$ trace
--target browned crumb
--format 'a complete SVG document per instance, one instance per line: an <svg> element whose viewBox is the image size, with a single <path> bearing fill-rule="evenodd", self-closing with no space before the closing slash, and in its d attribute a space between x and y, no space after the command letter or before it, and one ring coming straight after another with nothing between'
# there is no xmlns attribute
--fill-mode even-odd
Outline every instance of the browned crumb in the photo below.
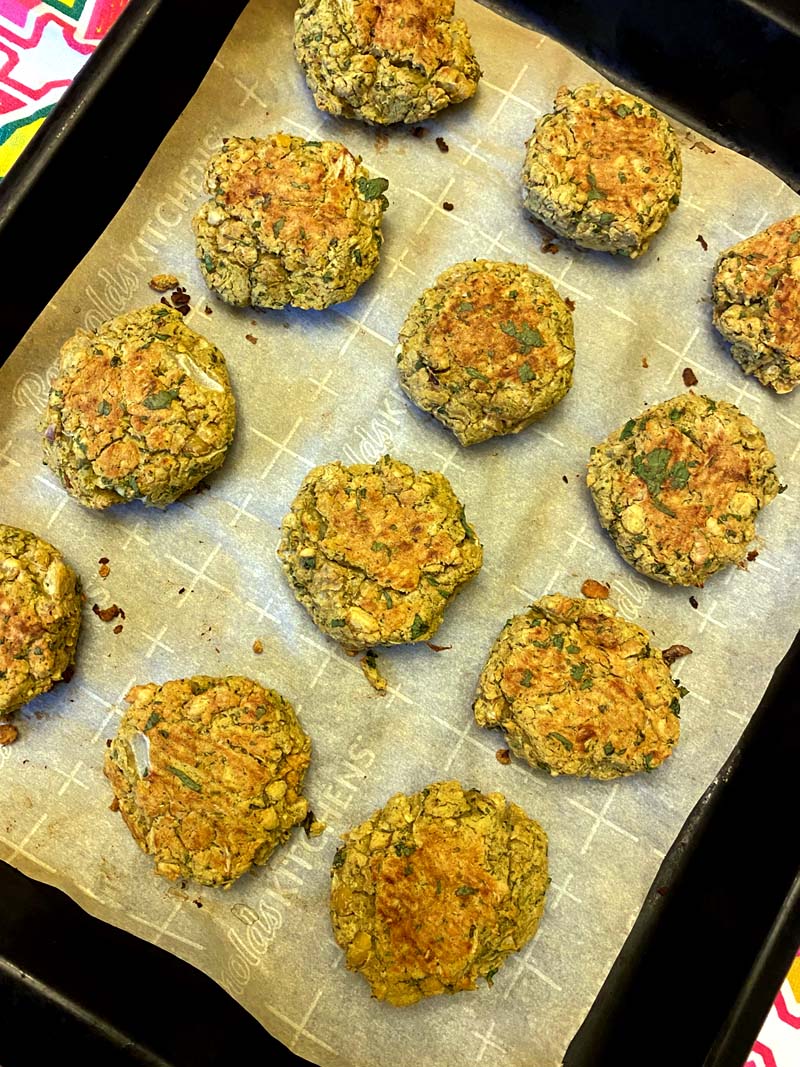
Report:
<svg viewBox="0 0 800 1067"><path fill-rule="evenodd" d="M327 823L317 820L313 811L309 809L306 816L301 825L307 837L316 837L321 835L327 827Z"/></svg>
<svg viewBox="0 0 800 1067"><path fill-rule="evenodd" d="M124 611L117 605L113 604L106 608L100 609L99 605L95 603L92 606L93 613L104 622L109 622L121 615L124 620L125 616Z"/></svg>
<svg viewBox="0 0 800 1067"><path fill-rule="evenodd" d="M205 306L204 309L204 314L209 315L214 314L212 310L209 306Z"/></svg>
<svg viewBox="0 0 800 1067"><path fill-rule="evenodd" d="M511 762L510 750L506 748L496 750L495 756L498 762L504 765L509 765Z"/></svg>
<svg viewBox="0 0 800 1067"><path fill-rule="evenodd" d="M705 154L714 154L715 150L708 145L701 141L699 139L690 145L690 149L698 149Z"/></svg>
<svg viewBox="0 0 800 1067"><path fill-rule="evenodd" d="M689 602L693 609L698 609L699 605L696 597L693 595L689 597Z"/></svg>
<svg viewBox="0 0 800 1067"><path fill-rule="evenodd" d="M253 643L252 648L253 652L258 655L262 654L264 650L264 645L260 639L256 639Z"/></svg>
<svg viewBox="0 0 800 1067"><path fill-rule="evenodd" d="M113 628L113 632L116 636L117 635L123 631L123 626L122 624L118 624Z"/></svg>
<svg viewBox="0 0 800 1067"><path fill-rule="evenodd" d="M562 475L562 480L565 484L569 484L568 478L567 475Z"/></svg>
<svg viewBox="0 0 800 1067"><path fill-rule="evenodd" d="M571 313L575 310L576 305L574 301L569 297L565 297L564 302Z"/></svg>
<svg viewBox="0 0 800 1067"><path fill-rule="evenodd" d="M257 343L257 339L254 335L250 334L246 334L245 339L252 344L256 344Z"/></svg>
<svg viewBox="0 0 800 1067"><path fill-rule="evenodd" d="M444 211L450 212L454 210L454 205L448 201L444 201L442 205Z"/></svg>
<svg viewBox="0 0 800 1067"><path fill-rule="evenodd" d="M698 234L696 238L696 242L700 244L704 252L708 250L708 245L702 234Z"/></svg>
<svg viewBox="0 0 800 1067"><path fill-rule="evenodd" d="M752 562L758 557L759 553L757 549L753 549L748 552L746 557L747 561Z"/></svg>
<svg viewBox="0 0 800 1067"><path fill-rule="evenodd" d="M662 651L662 657L665 663L670 666L677 660L685 656L692 654L692 650L687 646L679 644L675 644Z"/></svg>
<svg viewBox="0 0 800 1067"><path fill-rule="evenodd" d="M18 728L14 725L3 721L0 725L0 746L6 746L15 742L18 737Z"/></svg>
<svg viewBox="0 0 800 1067"><path fill-rule="evenodd" d="M434 644L430 642L425 642L430 649L435 652L441 652L446 650L450 650L453 646L443 646Z"/></svg>
<svg viewBox="0 0 800 1067"><path fill-rule="evenodd" d="M104 579L110 574L110 568L106 562L99 567L98 573L101 578Z"/></svg>
<svg viewBox="0 0 800 1067"><path fill-rule="evenodd" d="M119 809L119 804L118 800L115 796L109 805L109 810L116 813ZM112 742L109 738L106 743L109 748Z"/></svg>
<svg viewBox="0 0 800 1067"><path fill-rule="evenodd" d="M188 314L190 309L190 295L186 292L185 287L177 286L175 290L171 295L172 304L184 316Z"/></svg>
<svg viewBox="0 0 800 1067"><path fill-rule="evenodd" d="M437 146L442 153L446 153L449 151L449 147L447 143L443 137L439 136L435 138Z"/></svg>
<svg viewBox="0 0 800 1067"><path fill-rule="evenodd" d="M149 286L156 291L161 292L165 292L177 286L180 280L174 275L170 274L157 274L150 279Z"/></svg>
<svg viewBox="0 0 800 1067"><path fill-rule="evenodd" d="M388 683L385 677L381 673L377 665L377 658L374 650L368 650L364 656L360 660L361 669L371 686L381 695L385 694L388 687Z"/></svg>
<svg viewBox="0 0 800 1067"><path fill-rule="evenodd" d="M691 368L687 367L682 371L682 378L684 385L689 388L699 383L697 377Z"/></svg>
<svg viewBox="0 0 800 1067"><path fill-rule="evenodd" d="M649 368L649 364L646 356L642 356L641 359L641 366L645 369Z"/></svg>
<svg viewBox="0 0 800 1067"><path fill-rule="evenodd" d="M109 564L110 560L108 557L103 556L98 560L98 564L103 565Z"/></svg>
<svg viewBox="0 0 800 1067"><path fill-rule="evenodd" d="M608 599L610 591L609 586L592 579L586 579L581 586L581 592L584 597L594 599Z"/></svg>
<svg viewBox="0 0 800 1067"><path fill-rule="evenodd" d="M557 254L560 250L560 246L549 237L545 237L540 245L540 249L543 253L552 254Z"/></svg>

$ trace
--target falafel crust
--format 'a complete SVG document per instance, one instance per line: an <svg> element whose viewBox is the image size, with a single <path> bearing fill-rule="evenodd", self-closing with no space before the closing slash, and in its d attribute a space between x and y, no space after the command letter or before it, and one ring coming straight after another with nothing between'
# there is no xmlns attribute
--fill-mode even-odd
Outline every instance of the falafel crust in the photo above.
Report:
<svg viewBox="0 0 800 1067"><path fill-rule="evenodd" d="M300 791L310 759L311 743L301 727L291 705L277 693L245 677L199 677L135 686L125 698L130 705L123 715L117 735L106 752L104 772L110 782L126 825L143 851L155 858L155 872L169 879L187 878L203 885L228 887L254 864L264 864L274 850L307 815L307 804Z"/></svg>
<svg viewBox="0 0 800 1067"><path fill-rule="evenodd" d="M481 570L482 548L448 480L439 472L419 471L386 455L373 465L362 464L345 467L338 461L316 467L307 475L284 521L278 553L292 590L320 629L349 650L430 639L442 622L445 608L457 591Z"/></svg>
<svg viewBox="0 0 800 1067"><path fill-rule="evenodd" d="M227 138L222 148L211 156L205 173L205 186L212 198L204 203L192 219L200 268L207 285L225 302L240 307L324 309L333 304L349 300L378 267L381 242L381 219L388 202L383 194L389 181L372 177L357 157L341 144L331 141L316 142L277 132L265 138Z"/></svg>
<svg viewBox="0 0 800 1067"><path fill-rule="evenodd" d="M455 781L443 781L410 795L397 794L362 824L346 833L332 864L331 917L336 941L345 952L347 968L361 973L371 986L372 996L399 1007L413 1004L423 997L475 989L479 977L489 982L511 953L520 949L534 936L542 915L548 881L546 833L526 813L499 793L482 794Z"/></svg>
<svg viewBox="0 0 800 1067"><path fill-rule="evenodd" d="M49 690L73 663L81 621L81 602L80 585L75 573L55 547L26 530L0 524L0 719L7 717L35 697Z"/></svg>
<svg viewBox="0 0 800 1067"><path fill-rule="evenodd" d="M573 90L562 86L556 94L554 111L539 118L528 144L523 173L524 206L532 216L582 247L637 258L645 251L680 199L682 170L677 137L667 120L648 103L619 89L587 84Z"/></svg>
<svg viewBox="0 0 800 1067"><path fill-rule="evenodd" d="M724 251L717 260L713 282L713 323L722 335L731 345L731 354L743 370L780 394L790 392L800 384L800 214L780 221Z"/></svg>
<svg viewBox="0 0 800 1067"><path fill-rule="evenodd" d="M41 423L45 462L60 478L68 493L88 508L102 509L124 501L139 500L145 504L164 508L222 465L236 426L236 408L223 355L215 346L186 325L179 311L159 304L123 314L102 324L94 334L79 329L61 348L58 370Z"/></svg>
<svg viewBox="0 0 800 1067"><path fill-rule="evenodd" d="M520 432L564 398L571 385L575 351L572 318L568 308L547 278L520 264L476 260L455 264L439 275L434 286L424 291L413 305L400 332L397 360L401 387L417 405L451 429L462 445L468 446L500 435Z"/></svg>
<svg viewBox="0 0 800 1067"><path fill-rule="evenodd" d="M503 728L512 752L548 773L606 779L654 769L670 755L679 737L680 694L660 651L652 647L648 632L619 616L606 600L572 598L555 593L534 602L526 612L509 619L494 645L480 677L473 709L478 726Z"/></svg>
<svg viewBox="0 0 800 1067"><path fill-rule="evenodd" d="M591 492L602 526L609 532L623 558L640 573L669 585L702 586L709 576L728 564L741 564L755 535L756 514L779 493L774 459L762 432L734 405L688 392L652 407L617 430L591 452L586 483Z"/></svg>
<svg viewBox="0 0 800 1067"><path fill-rule="evenodd" d="M481 74L464 20L454 17L454 0L428 0L423 5L416 0L354 0L346 5L339 0L303 0L295 15L294 49L317 106L335 116L359 119L370 124L419 123L448 106L473 96Z"/></svg>

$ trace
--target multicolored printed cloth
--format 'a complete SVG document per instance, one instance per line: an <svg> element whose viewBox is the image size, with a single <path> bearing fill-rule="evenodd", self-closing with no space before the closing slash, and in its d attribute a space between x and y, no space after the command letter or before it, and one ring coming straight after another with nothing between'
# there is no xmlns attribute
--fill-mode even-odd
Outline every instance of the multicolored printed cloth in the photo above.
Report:
<svg viewBox="0 0 800 1067"><path fill-rule="evenodd" d="M5 176L13 163L41 125L75 75L126 5L127 0L0 0L0 178Z"/></svg>
<svg viewBox="0 0 800 1067"><path fill-rule="evenodd" d="M800 949L766 1019L745 1067L796 1067L800 1060Z"/></svg>
<svg viewBox="0 0 800 1067"><path fill-rule="evenodd" d="M4 176L38 129L81 67L127 4L129 0L0 0L0 179ZM796 958L755 1043L745 1067L796 1067L800 1062L800 954Z"/></svg>

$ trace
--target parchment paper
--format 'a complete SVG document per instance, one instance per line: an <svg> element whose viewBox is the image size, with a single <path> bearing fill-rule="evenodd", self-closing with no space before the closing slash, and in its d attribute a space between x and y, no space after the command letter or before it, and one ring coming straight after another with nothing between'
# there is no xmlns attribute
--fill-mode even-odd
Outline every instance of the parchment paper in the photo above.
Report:
<svg viewBox="0 0 800 1067"><path fill-rule="evenodd" d="M688 812L729 754L799 625L794 534L800 520L795 484L800 443L799 397L776 397L740 372L710 325L709 283L716 252L799 208L797 197L770 172L719 147L703 152L696 135L680 127L685 177L681 204L644 258L634 263L569 248L544 254L539 231L522 215L518 185L524 141L562 83L579 84L595 74L563 48L472 3L462 2L485 75L474 100L427 123L424 138L333 120L316 111L291 54L292 2L252 0L195 98L107 231L43 313L0 374L0 496L3 521L32 529L61 547L83 577L87 604L75 678L33 703L19 719L21 739L0 752L0 858L63 889L89 911L183 957L209 973L291 1048L316 1063L381 1067L403 1062L438 1067L464 1062L545 1067L559 1063L631 926L660 863ZM364 980L345 971L327 917L328 870L340 834L398 792L451 776L485 790L501 790L543 824L550 836L552 878L545 918L534 941L500 970L492 988L395 1010L370 999ZM248 673L292 700L315 746L306 792L327 833L309 841L300 830L270 864L226 892L172 885L156 877L110 805L111 793L101 771L106 741L115 731L121 697L132 684L197 674ZM41 462L36 425L60 343L76 329L156 299L146 282L160 271L175 271L194 298L190 322L225 351L239 404L239 427L232 453L207 490L161 512L130 505L95 514L70 500ZM279 524L308 468L325 460L373 461L387 451L417 466L445 471L486 547L484 571L452 604L435 642L453 649L436 654L423 644L379 654L392 686L385 699L372 692L355 662L320 634L288 590L275 557ZM550 590L576 595L586 576L610 582L616 607L652 630L662 648L680 640L695 651L674 670L691 692L683 704L682 739L673 757L656 773L611 783L551 779L518 763L503 767L495 757L503 736L474 727L470 709L477 675L504 620ZM189 218L202 199L201 174L207 156L227 134L262 135L276 129L341 140L390 181L382 266L351 303L321 313L232 311L207 294L195 263ZM764 429L789 489L762 514L760 555L748 570L715 575L690 607L690 592L646 581L623 563L599 527L583 479L589 447L646 405L680 393L683 367L693 367L703 392L735 402ZM561 294L574 300L577 352L575 387L548 417L526 432L464 451L444 429L409 405L395 383L393 346L410 302L449 264L472 256L524 261L553 277ZM119 636L88 609L114 602L127 613ZM98 577L99 558L110 558L110 576Z"/></svg>

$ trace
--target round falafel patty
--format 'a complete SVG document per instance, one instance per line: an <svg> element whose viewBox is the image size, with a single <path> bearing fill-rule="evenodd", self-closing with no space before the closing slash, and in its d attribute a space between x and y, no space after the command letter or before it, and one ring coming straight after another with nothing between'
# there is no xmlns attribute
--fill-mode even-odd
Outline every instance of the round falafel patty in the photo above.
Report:
<svg viewBox="0 0 800 1067"><path fill-rule="evenodd" d="M450 428L463 446L474 444L499 435L519 432L559 402L571 387L575 348L571 313L548 279L523 265L479 260L455 264L440 275L433 287L425 290L413 305L400 332L397 360L401 386L415 403Z"/></svg>
<svg viewBox="0 0 800 1067"><path fill-rule="evenodd" d="M388 202L383 194L389 181L371 177L359 158L334 141L315 142L277 132L265 139L232 137L209 159L204 185L212 197L194 214L193 225L201 271L208 286L224 301L235 306L278 309L288 305L305 309L321 309L350 299L378 267L382 216Z"/></svg>
<svg viewBox="0 0 800 1067"><path fill-rule="evenodd" d="M384 0L379 5L370 0L354 0L346 5L339 0L303 0L295 15L295 52L318 107L336 116L360 119L371 124L418 123L453 103L461 102L474 94L481 74L464 20L454 17L454 0Z"/></svg>
<svg viewBox="0 0 800 1067"><path fill-rule="evenodd" d="M744 371L779 393L788 393L800 384L800 214L778 222L752 237L745 239L722 253L717 261L713 283L713 323L731 346L731 354Z"/></svg>
<svg viewBox="0 0 800 1067"><path fill-rule="evenodd" d="M755 535L756 514L780 491L773 457L761 431L733 404L687 393L652 407L611 434L603 443L592 450L586 478L602 525L609 532L623 558L642 574L669 585L702 586L709 576L728 564L741 564Z"/></svg>
<svg viewBox="0 0 800 1067"><path fill-rule="evenodd" d="M282 525L282 538L278 551L290 585L319 628L349 650L430 639L442 622L445 608L457 591L481 570L482 548L448 480L439 472L419 471L386 455L373 465L362 464L346 467L337 461L314 468L306 477Z"/></svg>
<svg viewBox="0 0 800 1067"><path fill-rule="evenodd" d="M247 678L197 676L186 679L135 686L125 697L130 706L124 713L116 736L106 754L104 773L110 782L124 820L141 849L155 858L155 872L170 879L187 878L205 885L227 887L255 864L264 864L274 850L307 815L307 801L301 796L302 782L310 761L311 745L290 704L277 693Z"/></svg>
<svg viewBox="0 0 800 1067"><path fill-rule="evenodd" d="M361 973L370 984L373 996L397 1006L411 1005L425 996L475 989L478 977L490 980L509 955L532 938L541 920L548 881L547 836L540 826L501 794L466 790L456 781L437 782L412 795L397 794L362 824L348 832L332 863L331 916L336 940L346 954L346 967Z"/></svg>
<svg viewBox="0 0 800 1067"><path fill-rule="evenodd" d="M668 121L646 102L619 89L588 84L573 90L561 86L556 96L554 111L540 118L528 143L523 173L524 205L531 215L580 246L634 258L642 254L680 199L682 169L677 138Z"/></svg>
<svg viewBox="0 0 800 1067"><path fill-rule="evenodd" d="M660 651L653 648L646 630L618 616L614 608L605 600L571 598L556 593L535 601L525 613L510 618L495 643L480 677L473 711L479 726L503 728L512 751L532 765L556 774L607 779L654 769L669 756L679 737L680 694Z"/></svg>
<svg viewBox="0 0 800 1067"><path fill-rule="evenodd" d="M61 348L57 378L53 381L42 423L45 462L58 475L69 493L85 506L99 510L131 499L159 507L167 506L221 466L235 430L236 410L224 358L216 347L185 324L179 311L157 304L121 315L102 324L94 334L79 330Z"/></svg>
<svg viewBox="0 0 800 1067"><path fill-rule="evenodd" d="M7 717L35 697L49 690L73 663L81 620L81 599L79 583L75 573L55 547L26 530L0 524L0 719Z"/></svg>

